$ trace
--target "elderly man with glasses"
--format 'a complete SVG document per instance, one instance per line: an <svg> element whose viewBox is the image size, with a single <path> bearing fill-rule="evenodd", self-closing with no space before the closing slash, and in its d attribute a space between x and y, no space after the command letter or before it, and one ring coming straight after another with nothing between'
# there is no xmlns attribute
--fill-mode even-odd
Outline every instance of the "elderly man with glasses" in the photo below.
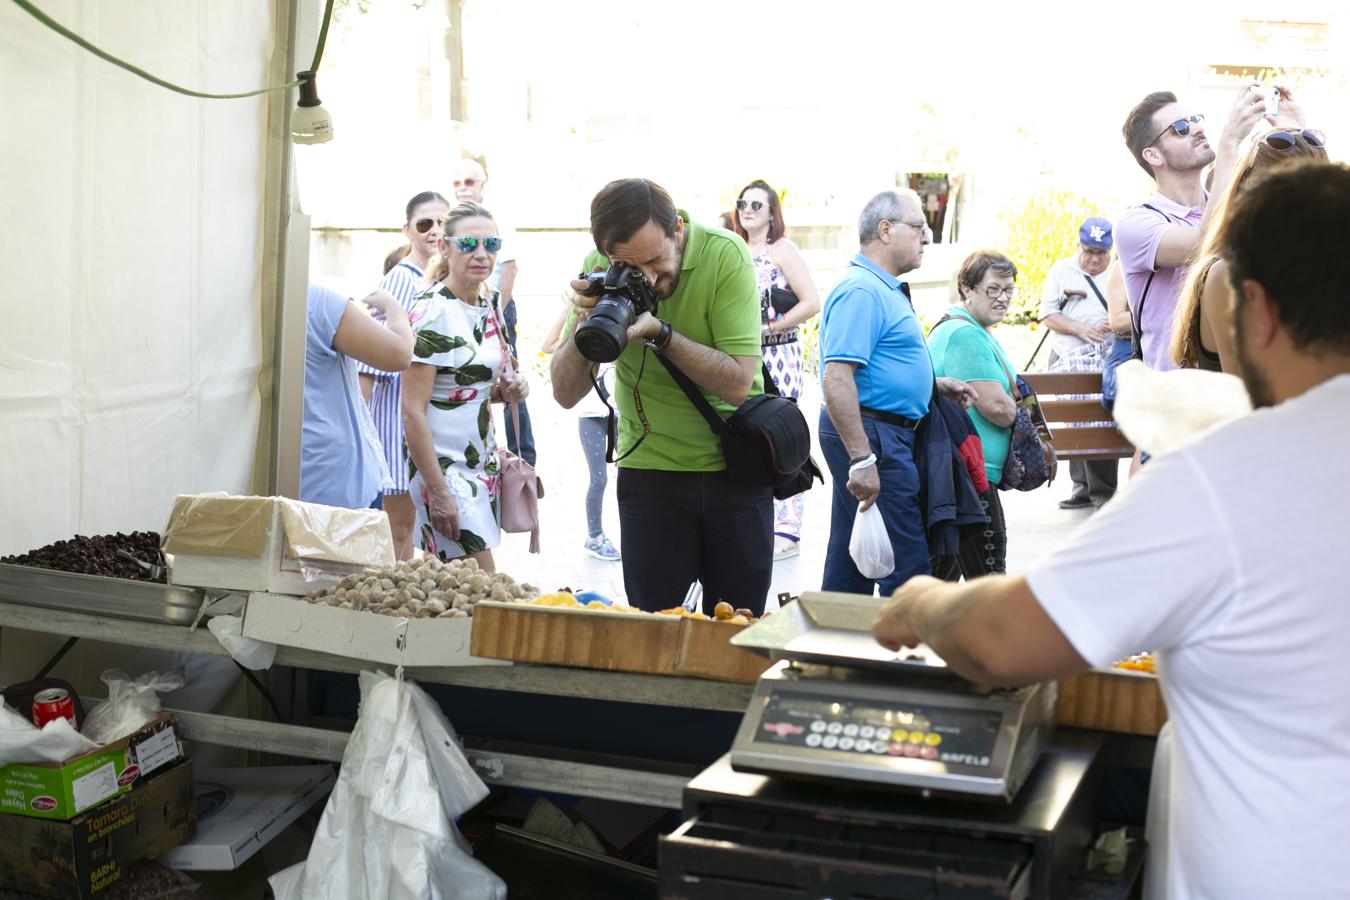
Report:
<svg viewBox="0 0 1350 900"><path fill-rule="evenodd" d="M1121 132L1134 159L1156 183L1156 190L1146 203L1128 208L1115 225L1116 250L1123 270L1134 330L1139 333L1143 362L1152 369L1175 368L1166 351L1178 294L1187 266L1197 252L1208 217L1208 197L1221 193L1229 178L1240 145L1266 109L1263 94L1243 86L1215 147L1207 139L1204 116L1192 112L1170 92L1152 92L1129 112ZM1203 170L1213 162L1214 168L1210 190L1205 189Z"/></svg>
<svg viewBox="0 0 1350 900"><path fill-rule="evenodd" d="M914 460L915 428L927 413L934 386L934 372L921 325L913 308L908 285L899 277L919 267L932 236L917 193L896 188L878 193L866 204L859 218L860 250L826 300L819 329L824 402L819 427L820 444L833 479L831 528L821 589L870 594L879 586L885 596L912 576L931 571L918 471ZM878 580L862 575L848 551L855 515L875 504L880 511L893 550L895 569ZM969 406L977 398L969 385L951 378L939 378L938 389Z"/></svg>

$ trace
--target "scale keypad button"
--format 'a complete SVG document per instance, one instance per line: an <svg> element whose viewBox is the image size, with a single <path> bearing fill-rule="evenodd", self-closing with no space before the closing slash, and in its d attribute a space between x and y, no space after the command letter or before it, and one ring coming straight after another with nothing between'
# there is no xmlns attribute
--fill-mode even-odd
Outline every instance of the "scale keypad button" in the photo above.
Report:
<svg viewBox="0 0 1350 900"><path fill-rule="evenodd" d="M888 727L882 726L875 729L875 738L882 742L888 741L892 735L892 730Z"/></svg>
<svg viewBox="0 0 1350 900"><path fill-rule="evenodd" d="M812 733L808 733L805 738L805 745L812 748L821 746L823 740L822 735L813 731Z"/></svg>
<svg viewBox="0 0 1350 900"><path fill-rule="evenodd" d="M865 738L860 738L855 742L854 749L859 752L866 753L871 749L872 741Z"/></svg>
<svg viewBox="0 0 1350 900"><path fill-rule="evenodd" d="M870 739L877 735L877 729L871 725L863 725L859 730L859 736L865 739Z"/></svg>
<svg viewBox="0 0 1350 900"><path fill-rule="evenodd" d="M892 743L888 745L887 752L893 756L899 756L903 755L905 745L900 743Z"/></svg>
<svg viewBox="0 0 1350 900"><path fill-rule="evenodd" d="M925 742L929 747L935 747L941 744L942 738L939 733L934 732L926 735Z"/></svg>
<svg viewBox="0 0 1350 900"><path fill-rule="evenodd" d="M926 738L926 734L924 732L915 730L908 733L908 741L913 744L922 744Z"/></svg>
<svg viewBox="0 0 1350 900"><path fill-rule="evenodd" d="M849 723L843 726L843 734L852 737L856 737L859 733L859 726L855 723Z"/></svg>
<svg viewBox="0 0 1350 900"><path fill-rule="evenodd" d="M833 749L839 744L839 738L833 734L828 734L823 738L822 745L824 749Z"/></svg>
<svg viewBox="0 0 1350 900"><path fill-rule="evenodd" d="M823 733L826 729L826 723L822 720L814 720L809 727L811 732L818 733L816 734Z"/></svg>
<svg viewBox="0 0 1350 900"><path fill-rule="evenodd" d="M921 749L918 745L912 744L906 744L904 747L904 755L907 757L917 757L921 754Z"/></svg>
<svg viewBox="0 0 1350 900"><path fill-rule="evenodd" d="M830 735L838 735L843 731L843 727L842 723L836 722L832 722L827 725L827 730Z"/></svg>
<svg viewBox="0 0 1350 900"><path fill-rule="evenodd" d="M887 753L889 745L884 741L877 740L872 742L871 748L871 752L878 755Z"/></svg>
<svg viewBox="0 0 1350 900"><path fill-rule="evenodd" d="M931 746L924 746L920 748L920 754L921 758L929 760L937 759L938 755L938 752L936 748Z"/></svg>
<svg viewBox="0 0 1350 900"><path fill-rule="evenodd" d="M838 746L840 750L847 751L853 749L855 742L854 738L847 736L839 738Z"/></svg>

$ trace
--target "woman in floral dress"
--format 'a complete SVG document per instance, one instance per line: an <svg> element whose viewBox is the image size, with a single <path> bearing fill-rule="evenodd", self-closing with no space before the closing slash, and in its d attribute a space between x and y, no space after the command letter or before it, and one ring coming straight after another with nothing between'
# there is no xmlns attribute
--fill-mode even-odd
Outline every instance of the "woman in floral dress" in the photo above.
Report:
<svg viewBox="0 0 1350 900"><path fill-rule="evenodd" d="M476 203L463 203L448 211L442 223L441 255L431 261L427 276L433 285L416 299L410 318L416 338L411 366L403 376L401 406L409 459L409 491L416 509L415 541L423 551L447 559L473 557L487 572L495 569L491 551L500 541L499 474L490 403L525 400L529 388L519 373L504 374L505 342L500 332L501 313L498 293L485 287L501 243L492 214Z"/></svg>
<svg viewBox="0 0 1350 900"><path fill-rule="evenodd" d="M798 335L799 328L819 313L821 306L817 289L798 248L785 236L786 228L778 196L766 182L757 179L743 188L736 202L732 218L734 229L747 243L755 267L762 312L762 352L775 386L783 397L799 400L804 372L803 350ZM774 560L798 555L804 499L800 494L784 500L775 500L775 531Z"/></svg>

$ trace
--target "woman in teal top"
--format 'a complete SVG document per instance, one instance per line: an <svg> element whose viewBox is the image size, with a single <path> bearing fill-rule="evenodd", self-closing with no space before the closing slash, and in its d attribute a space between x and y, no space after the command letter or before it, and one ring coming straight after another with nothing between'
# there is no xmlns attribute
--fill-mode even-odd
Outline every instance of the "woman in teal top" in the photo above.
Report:
<svg viewBox="0 0 1350 900"><path fill-rule="evenodd" d="M979 575L1006 572L1006 526L997 488L1008 453L1016 408L1011 389L1013 366L990 329L1004 319L1015 292L1016 267L1005 255L989 250L978 250L967 257L958 271L956 282L959 299L930 332L928 342L935 375L956 378L969 383L979 397L969 413L982 442L990 488L982 498L991 520L980 537L963 543L959 556L962 572L969 579Z"/></svg>

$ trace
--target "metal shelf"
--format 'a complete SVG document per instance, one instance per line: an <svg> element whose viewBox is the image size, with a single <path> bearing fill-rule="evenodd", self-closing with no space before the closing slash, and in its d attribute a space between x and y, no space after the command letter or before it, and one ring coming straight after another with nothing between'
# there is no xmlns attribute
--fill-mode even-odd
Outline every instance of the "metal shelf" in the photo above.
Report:
<svg viewBox="0 0 1350 900"><path fill-rule="evenodd" d="M0 599L40 607L98 614L123 619L160 623L190 624L196 616L205 596L201 590L179 586L57 571L9 564L0 564Z"/></svg>

